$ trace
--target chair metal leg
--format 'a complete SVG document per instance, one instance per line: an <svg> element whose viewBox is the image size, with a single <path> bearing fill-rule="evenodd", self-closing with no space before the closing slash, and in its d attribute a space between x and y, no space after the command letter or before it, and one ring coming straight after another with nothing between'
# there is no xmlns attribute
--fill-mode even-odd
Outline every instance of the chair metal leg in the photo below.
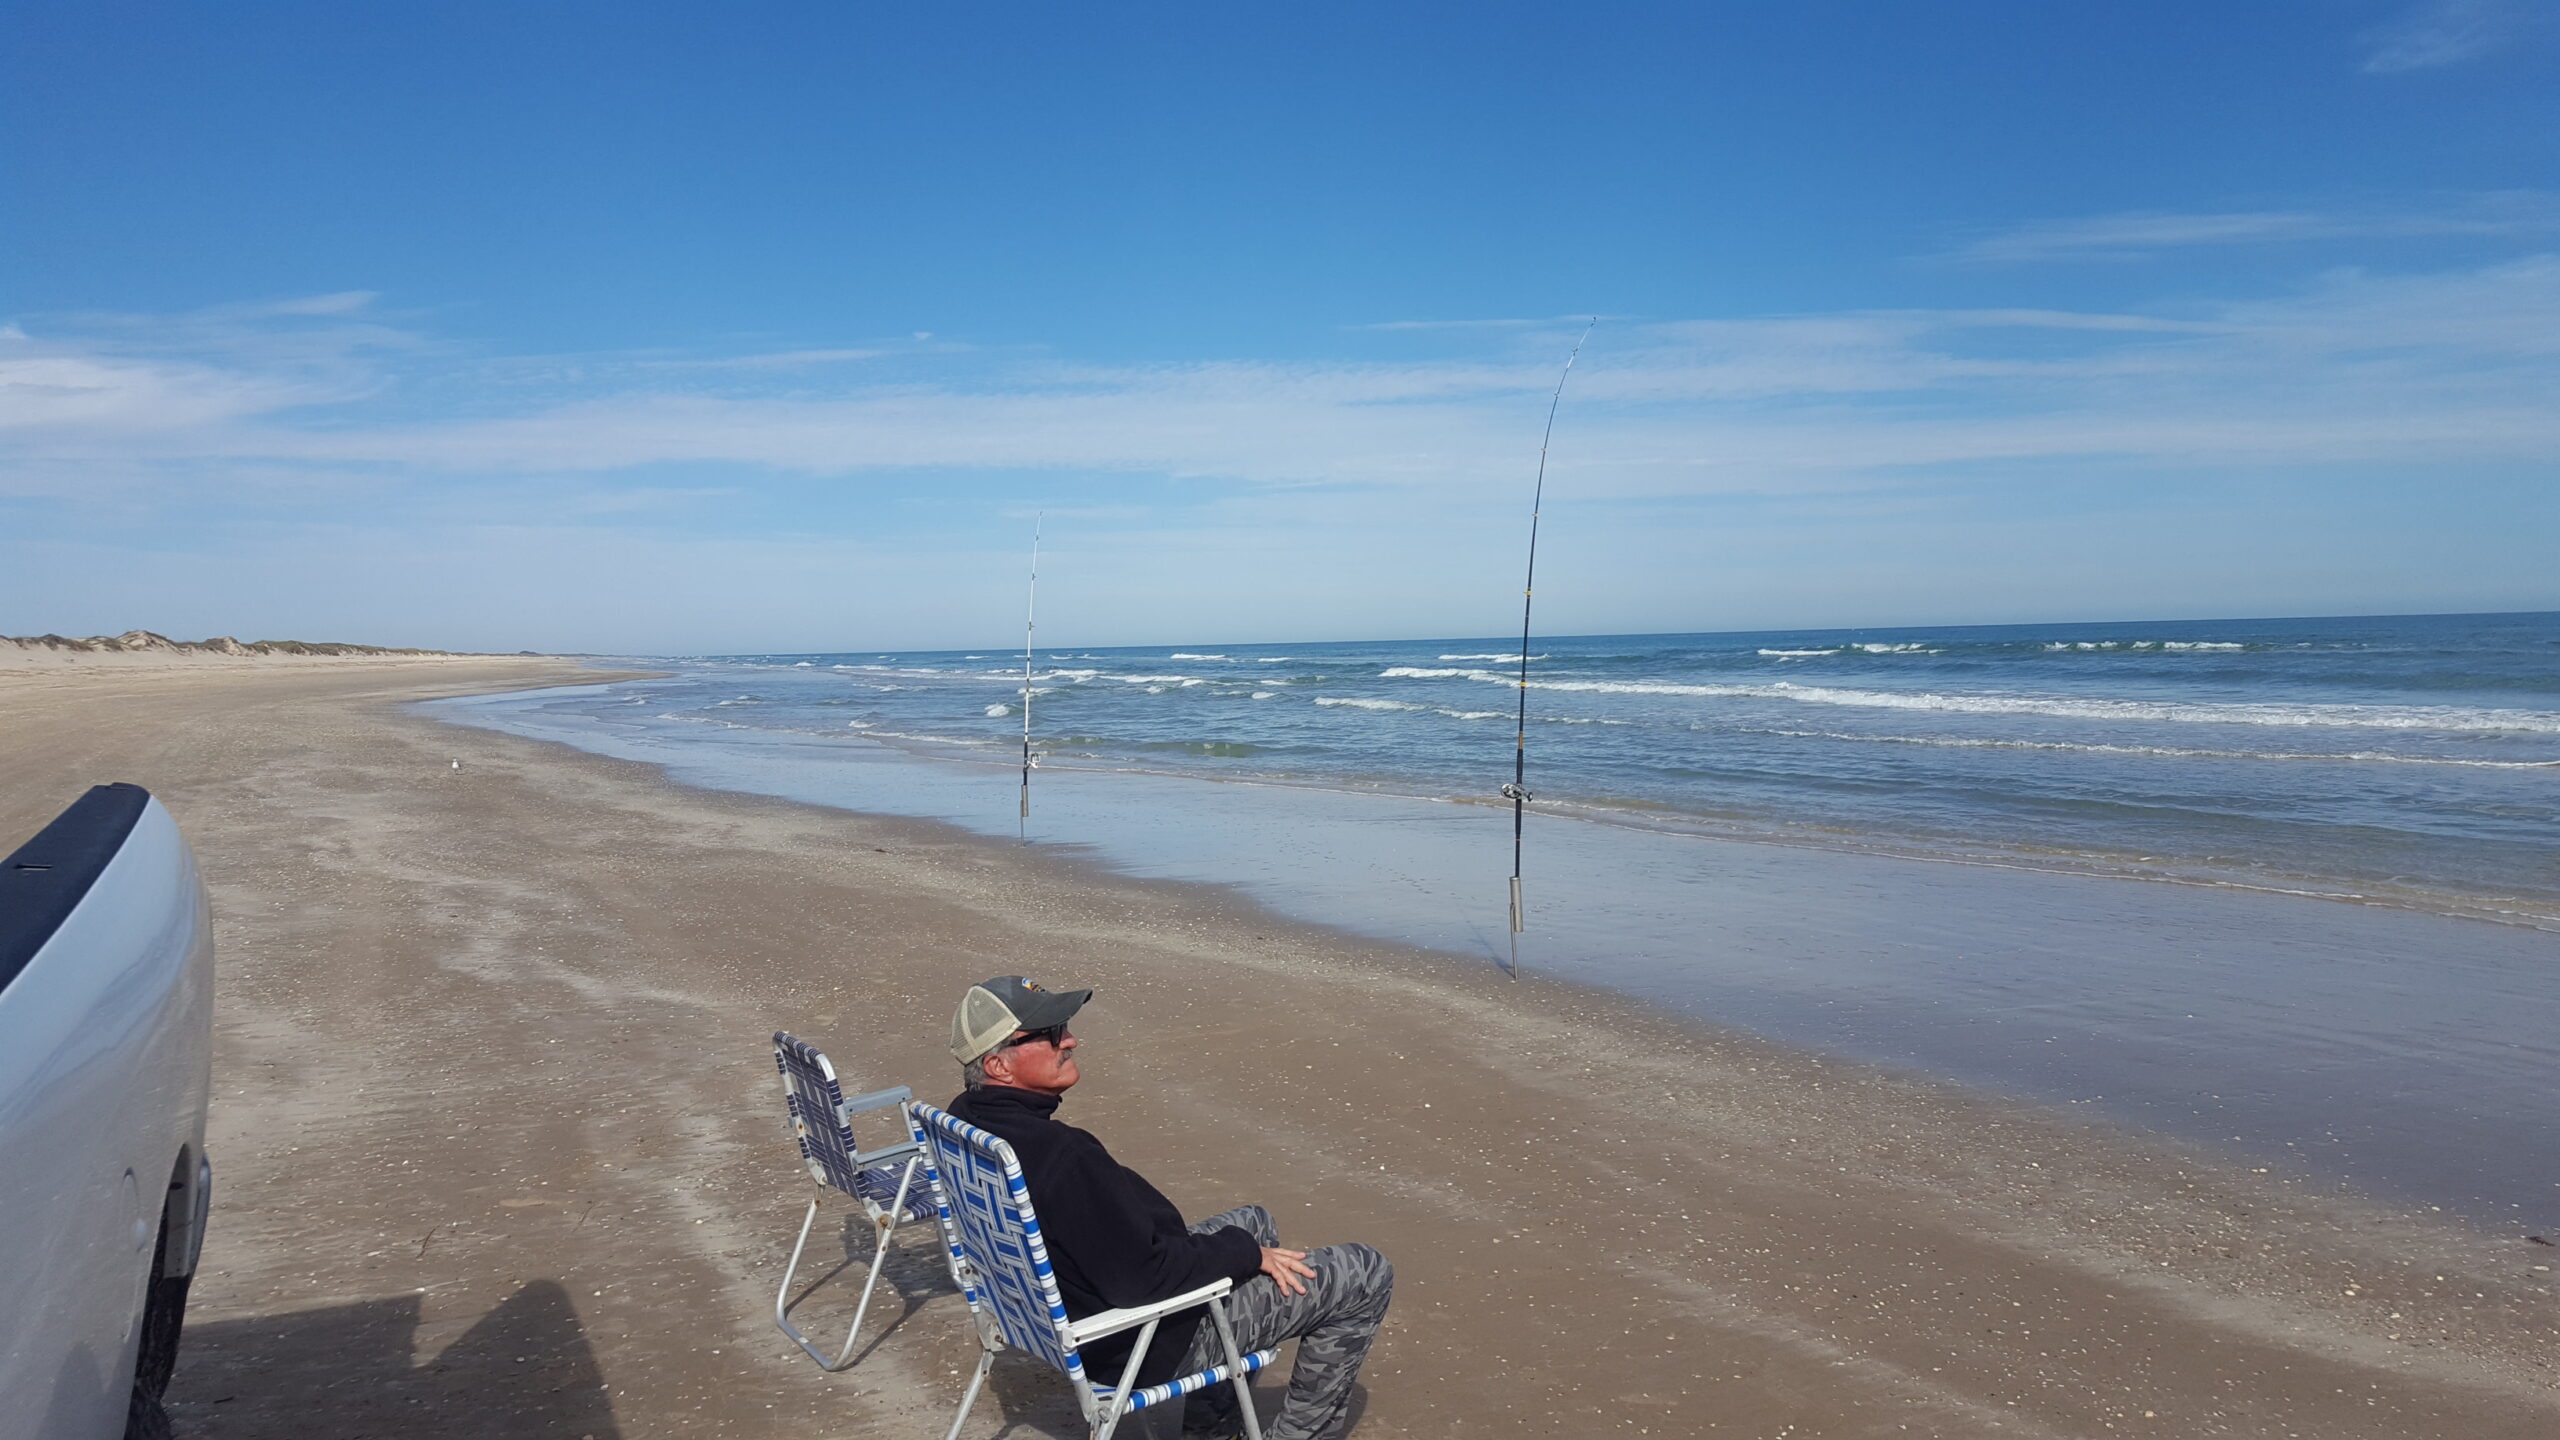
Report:
<svg viewBox="0 0 2560 1440"><path fill-rule="evenodd" d="M883 1268L886 1253L920 1162L911 1159L903 1175L899 1189L892 1204L875 1223L877 1234L874 1257L842 1350L833 1363L820 1359L821 1367L831 1373L847 1368L851 1364L854 1347Z"/></svg>
<svg viewBox="0 0 2560 1440"><path fill-rule="evenodd" d="M823 1368L829 1366L829 1358L789 1321L788 1313L794 1307L789 1298L791 1287L804 1252L809 1234L820 1209L820 1198L813 1197L810 1201L792 1253L776 1296L774 1317L778 1327Z"/></svg>
<svg viewBox="0 0 2560 1440"><path fill-rule="evenodd" d="M982 1356L968 1386L958 1414L946 1435L946 1440L956 1440L972 1408L995 1357L993 1351L982 1351Z"/></svg>
<svg viewBox="0 0 2560 1440"><path fill-rule="evenodd" d="M1110 1440L1119 1422L1128 1412L1128 1403L1133 1390L1135 1376L1150 1347L1160 1322L1160 1318L1147 1320L1139 1331L1114 1392L1114 1397L1098 1419L1089 1415L1088 1420L1091 1440Z"/></svg>
<svg viewBox="0 0 2560 1440"><path fill-rule="evenodd" d="M1239 1404L1239 1412L1248 1440L1262 1440L1250 1387L1250 1377L1245 1368L1224 1304L1224 1297L1212 1297L1208 1307L1224 1348L1231 1379Z"/></svg>
<svg viewBox="0 0 2560 1440"><path fill-rule="evenodd" d="M788 1313L798 1304L789 1299L790 1288L823 1197L812 1198L776 1297L775 1319L779 1327L826 1372L837 1373L851 1366L855 1346L884 1265L886 1252L920 1162L910 1160L894 1202L876 1224L875 1251L861 1296L841 1349L831 1358L788 1320Z"/></svg>

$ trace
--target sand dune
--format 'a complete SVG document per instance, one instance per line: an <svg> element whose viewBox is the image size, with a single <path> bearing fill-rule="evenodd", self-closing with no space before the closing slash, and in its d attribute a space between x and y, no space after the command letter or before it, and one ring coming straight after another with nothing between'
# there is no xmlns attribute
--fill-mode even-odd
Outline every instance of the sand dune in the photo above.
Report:
<svg viewBox="0 0 2560 1440"><path fill-rule="evenodd" d="M67 637L51 634L28 637L0 636L0 669L39 668L104 665L131 668L211 664L242 661L368 660L456 657L450 652L344 643L271 640L243 642L227 635L199 641L180 641L139 628L116 636Z"/></svg>

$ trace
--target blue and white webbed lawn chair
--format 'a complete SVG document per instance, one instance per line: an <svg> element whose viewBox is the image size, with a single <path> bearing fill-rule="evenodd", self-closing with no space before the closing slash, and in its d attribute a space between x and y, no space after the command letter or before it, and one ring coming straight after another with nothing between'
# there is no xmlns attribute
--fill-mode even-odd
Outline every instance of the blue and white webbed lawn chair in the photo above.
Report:
<svg viewBox="0 0 2560 1440"><path fill-rule="evenodd" d="M811 1200L775 1300L777 1325L826 1371L840 1371L852 1363L854 1345L877 1284L892 1233L900 1222L924 1221L936 1210L922 1177L924 1150L912 1136L867 1152L857 1148L850 1121L856 1114L897 1107L901 1118L912 1093L902 1085L845 1100L829 1059L822 1053L784 1031L773 1036L775 1060L782 1079L791 1124L807 1169L820 1188ZM788 1313L809 1295L790 1299L791 1288L814 1222L830 1188L853 1198L862 1208L877 1236L866 1284L842 1349L831 1357L790 1322ZM823 1278L809 1293L825 1286Z"/></svg>
<svg viewBox="0 0 2560 1440"><path fill-rule="evenodd" d="M1016 1156L1004 1140L920 1101L906 1106L910 1131L927 1152L926 1173L956 1270L965 1266L964 1293L979 1324L983 1353L946 1440L956 1440L1001 1346L984 1322L990 1312L1003 1344L1028 1352L1063 1373L1073 1387L1092 1440L1108 1440L1122 1419L1139 1410L1225 1382L1234 1385L1249 1440L1262 1440L1246 1377L1276 1360L1276 1349L1240 1355L1223 1301L1234 1283L1226 1278L1161 1301L1069 1320L1062 1302L1037 1216ZM1154 1386L1132 1389L1134 1378L1163 1317L1205 1303L1226 1352L1225 1363ZM1080 1345L1138 1327L1135 1345L1116 1385L1097 1385L1088 1377L1079 1355Z"/></svg>

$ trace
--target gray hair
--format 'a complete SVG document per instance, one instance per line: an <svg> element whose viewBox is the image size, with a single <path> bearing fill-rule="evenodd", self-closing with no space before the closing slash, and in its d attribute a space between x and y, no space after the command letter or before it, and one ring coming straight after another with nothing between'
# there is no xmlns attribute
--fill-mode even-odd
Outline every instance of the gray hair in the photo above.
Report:
<svg viewBox="0 0 2560 1440"><path fill-rule="evenodd" d="M972 1091L982 1088L988 1083L984 1070L984 1055L963 1063L964 1088Z"/></svg>

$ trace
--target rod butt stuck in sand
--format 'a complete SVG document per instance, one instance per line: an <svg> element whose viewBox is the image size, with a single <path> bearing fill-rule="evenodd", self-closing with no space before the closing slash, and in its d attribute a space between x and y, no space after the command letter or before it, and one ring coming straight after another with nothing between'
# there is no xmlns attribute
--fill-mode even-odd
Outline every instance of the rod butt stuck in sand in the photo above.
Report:
<svg viewBox="0 0 2560 1440"><path fill-rule="evenodd" d="M1561 396L1580 352L1598 322L1595 315L1572 348L1554 390L1542 439L1535 483L1524 587L1522 639L1519 653L1518 714L1515 738L1515 772L1513 781L1501 788L1500 795L1512 801L1514 809L1514 865L1509 881L1509 926L1510 962L1506 971L1515 982L1519 976L1519 937L1526 927L1522 872L1525 805L1533 798L1525 784L1526 742L1526 714L1529 685L1531 612L1534 600L1535 565L1539 523L1543 506L1543 481Z"/></svg>

